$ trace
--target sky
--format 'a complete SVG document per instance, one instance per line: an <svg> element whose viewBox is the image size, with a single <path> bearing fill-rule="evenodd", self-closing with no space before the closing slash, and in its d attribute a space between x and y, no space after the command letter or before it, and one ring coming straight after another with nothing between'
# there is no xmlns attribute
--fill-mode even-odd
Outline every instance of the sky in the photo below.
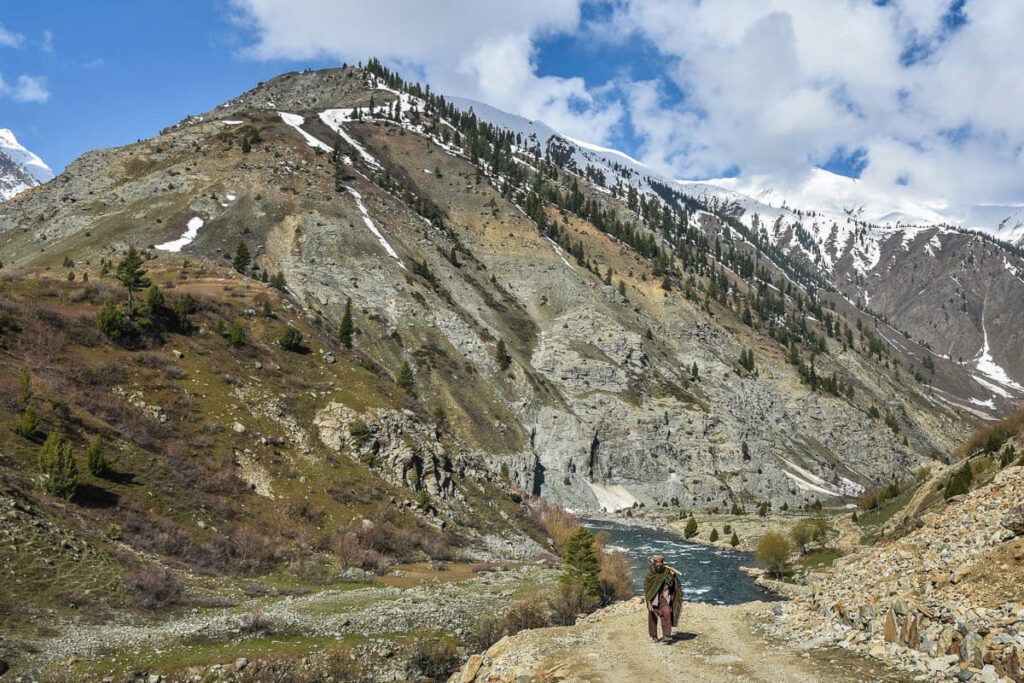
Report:
<svg viewBox="0 0 1024 683"><path fill-rule="evenodd" d="M1024 29L1024 3L993 0L525 0L513 3L484 0L362 0L179 0L173 3L103 0L94 3L10 4L0 10L0 123L57 170L86 150L147 138L189 114L206 110L284 71L353 63L375 55L410 79L429 82L435 91L473 98L545 123L570 136L619 149L674 177L697 179L766 173L796 182L815 166L856 177L872 186L955 203L1024 203L1024 51L1018 41Z"/></svg>

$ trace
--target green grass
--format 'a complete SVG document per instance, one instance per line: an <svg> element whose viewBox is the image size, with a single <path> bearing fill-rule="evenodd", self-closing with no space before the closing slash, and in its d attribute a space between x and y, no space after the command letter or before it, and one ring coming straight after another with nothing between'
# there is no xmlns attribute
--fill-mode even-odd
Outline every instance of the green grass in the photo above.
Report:
<svg viewBox="0 0 1024 683"><path fill-rule="evenodd" d="M840 551L829 548L819 548L808 552L800 557L795 564L796 567L811 570L830 566L834 561L844 555Z"/></svg>

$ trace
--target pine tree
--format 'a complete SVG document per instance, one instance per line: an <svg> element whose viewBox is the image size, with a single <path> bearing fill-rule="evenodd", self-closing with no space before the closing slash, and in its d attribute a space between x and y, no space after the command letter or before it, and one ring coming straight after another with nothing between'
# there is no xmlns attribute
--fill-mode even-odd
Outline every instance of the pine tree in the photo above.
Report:
<svg viewBox="0 0 1024 683"><path fill-rule="evenodd" d="M730 541L730 546L735 547L739 544L739 540L737 535L735 531L732 534Z"/></svg>
<svg viewBox="0 0 1024 683"><path fill-rule="evenodd" d="M241 321L236 319L232 326L232 327L228 336L229 346L236 348L246 345L246 333Z"/></svg>
<svg viewBox="0 0 1024 683"><path fill-rule="evenodd" d="M290 326L287 326L279 338L278 342L282 349L289 351L299 351L303 342L303 336L300 330Z"/></svg>
<svg viewBox="0 0 1024 683"><path fill-rule="evenodd" d="M164 295L157 285L154 284L147 290L145 303L147 308L151 314L160 310L164 307L165 299Z"/></svg>
<svg viewBox="0 0 1024 683"><path fill-rule="evenodd" d="M567 539L563 555L563 564L562 581L567 584L577 583L581 585L584 595L593 598L600 598L600 563L592 533L585 527L581 526Z"/></svg>
<svg viewBox="0 0 1024 683"><path fill-rule="evenodd" d="M71 443L66 443L53 431L47 438L39 452L38 459L39 469L45 475L44 487L50 494L69 500L74 494L77 483L77 466L73 457Z"/></svg>
<svg viewBox="0 0 1024 683"><path fill-rule="evenodd" d="M713 528L709 536L709 541L713 543L719 540L719 533L717 528Z"/></svg>
<svg viewBox="0 0 1024 683"><path fill-rule="evenodd" d="M511 362L511 358L507 351L505 343L503 339L499 339L496 346L495 355L495 359L499 368L503 371L509 369Z"/></svg>
<svg viewBox="0 0 1024 683"><path fill-rule="evenodd" d="M699 370L696 361L692 364L691 373L691 378L695 381L699 379Z"/></svg>
<svg viewBox="0 0 1024 683"><path fill-rule="evenodd" d="M696 535L698 531L698 526L694 517L690 517L684 529L684 538L689 539Z"/></svg>
<svg viewBox="0 0 1024 683"><path fill-rule="evenodd" d="M353 324L351 312L351 300L349 297L346 302L345 309L339 328L339 339L341 344L346 348L352 348Z"/></svg>
<svg viewBox="0 0 1024 683"><path fill-rule="evenodd" d="M125 287L128 293L128 312L129 318L134 318L134 307L133 292L142 290L150 286L151 282L146 275L146 270L142 268L145 256L132 245L118 265L115 274L116 279Z"/></svg>
<svg viewBox="0 0 1024 683"><path fill-rule="evenodd" d="M27 405L22 415L20 422L15 428L16 433L25 438L31 438L35 433L38 427L38 420L34 409L31 405Z"/></svg>
<svg viewBox="0 0 1024 683"><path fill-rule="evenodd" d="M87 467L90 473L97 477L102 477L108 472L108 465L104 457L103 453L101 437L97 434L91 443L87 453Z"/></svg>
<svg viewBox="0 0 1024 683"><path fill-rule="evenodd" d="M269 277L269 285L274 288L280 291L284 291L286 286L284 275L281 271Z"/></svg>
<svg viewBox="0 0 1024 683"><path fill-rule="evenodd" d="M23 404L28 405L32 398L32 393L29 373L28 373L27 368L22 367L19 373L19 391L21 400Z"/></svg>
<svg viewBox="0 0 1024 683"><path fill-rule="evenodd" d="M239 241L232 264L233 268L240 273L244 273L247 269L250 263L251 255L244 241Z"/></svg>
<svg viewBox="0 0 1024 683"><path fill-rule="evenodd" d="M415 386L414 384L415 380L413 372L407 361L404 360L396 376L395 385L402 389L412 396Z"/></svg>
<svg viewBox="0 0 1024 683"><path fill-rule="evenodd" d="M174 301L173 307L174 313L177 320L178 326L181 331L185 331L189 329L189 325L188 316L195 311L195 303L191 293L187 293L182 297Z"/></svg>

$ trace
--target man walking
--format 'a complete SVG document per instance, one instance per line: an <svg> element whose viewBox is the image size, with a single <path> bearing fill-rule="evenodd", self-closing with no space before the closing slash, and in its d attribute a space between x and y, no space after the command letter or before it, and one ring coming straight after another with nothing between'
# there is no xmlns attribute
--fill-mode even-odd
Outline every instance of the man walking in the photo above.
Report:
<svg viewBox="0 0 1024 683"><path fill-rule="evenodd" d="M672 627L677 626L679 614L681 610L681 587L675 570L666 566L662 555L655 555L644 579L645 598L647 606L649 635L656 642L670 643ZM660 619L663 637L659 642L657 635L657 624Z"/></svg>

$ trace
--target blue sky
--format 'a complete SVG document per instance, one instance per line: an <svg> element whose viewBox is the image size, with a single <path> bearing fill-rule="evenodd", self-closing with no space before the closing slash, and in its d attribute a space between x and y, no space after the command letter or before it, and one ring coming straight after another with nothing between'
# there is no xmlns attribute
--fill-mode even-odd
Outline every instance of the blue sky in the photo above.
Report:
<svg viewBox="0 0 1024 683"><path fill-rule="evenodd" d="M857 177L878 187L959 202L1024 202L1024 88L1024 53L1017 44L1024 25L1024 4L985 0L850 0L840 3L798 0L521 0L513 6L476 0L376 0L186 0L168 3L116 1L59 4L60 12L29 3L12 4L0 11L0 123L57 170L88 149L129 143L152 135L190 113L203 111L285 70L333 66L377 55L408 77L427 80L439 91L471 97L531 118L539 118L568 135L616 147L675 177L769 174L796 182L814 165Z"/></svg>

